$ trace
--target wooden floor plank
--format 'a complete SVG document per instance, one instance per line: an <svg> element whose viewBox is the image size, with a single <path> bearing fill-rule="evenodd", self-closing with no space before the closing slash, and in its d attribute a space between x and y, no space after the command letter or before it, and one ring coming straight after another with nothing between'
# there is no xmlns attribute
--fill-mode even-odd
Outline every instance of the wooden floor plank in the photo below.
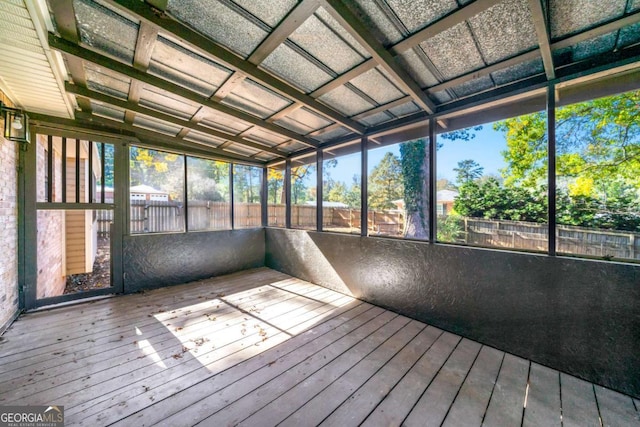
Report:
<svg viewBox="0 0 640 427"><path fill-rule="evenodd" d="M206 373L201 369L195 370L188 374L173 378L167 378L160 376L144 382L150 389L142 394L139 385L130 387L110 399L106 405L87 405L86 413L101 416L85 419L83 414L78 414L78 418L83 418L85 425L91 425L93 421L105 423L119 421L116 425L152 425L160 422L186 408L193 408L196 404L202 407L201 401L230 385L245 381L235 386L236 390L243 392L237 399L261 384L251 383L246 378L253 374L253 379L261 376L253 373L260 371L269 371L263 377L267 381L270 376L276 376L289 368L288 360L299 361L317 352L318 350L382 313L381 309L372 307L366 304L358 304L336 318L312 327L309 331L305 332L251 358L247 358L223 371L214 365L206 365ZM109 417L104 414L111 407L118 407L118 418Z"/></svg>
<svg viewBox="0 0 640 427"><path fill-rule="evenodd" d="M195 425L232 425L240 422L270 403L279 398L305 379L324 368L328 376L341 368L343 360L351 360L368 353L406 324L409 320L390 313L385 312L368 324L350 334L271 381L212 415L204 413L199 415ZM326 381L331 377L327 376L321 379Z"/></svg>
<svg viewBox="0 0 640 427"><path fill-rule="evenodd" d="M561 408L559 378L559 372L532 362L530 369L529 378L529 388L524 412L523 427L544 426L561 426Z"/></svg>
<svg viewBox="0 0 640 427"><path fill-rule="evenodd" d="M486 411L491 394L494 388L503 359L505 353L483 345L477 358L459 392L443 424L444 427L455 427L463 425L469 425L480 426Z"/></svg>
<svg viewBox="0 0 640 427"><path fill-rule="evenodd" d="M132 352L136 352L129 343L138 339L135 328L143 331L148 339L152 337L156 339L160 336L172 337L171 330L189 328L194 330L197 326L201 328L210 326L209 321L215 317L218 322L231 321L235 318L242 320L243 314L233 307L224 303L219 298L151 317L150 323L136 324L120 331L121 335L114 336L105 343L101 344L87 340L88 346L84 352L79 352L77 348L72 348L54 358L47 354L28 360L13 362L13 370L0 374L0 387L9 380L17 379L20 372L27 368L31 375L42 375L37 378L43 380L50 376L59 375L66 371L53 368L71 363L71 370L79 370L82 366L91 365L100 361L111 361L115 364L120 363L120 359ZM243 305L248 308L250 303L255 304L267 298L271 304L293 297L281 291L258 288L242 293L244 297ZM6 386L15 386L13 383ZM259 289L265 289L262 293Z"/></svg>
<svg viewBox="0 0 640 427"><path fill-rule="evenodd" d="M150 336L144 331L133 343L133 356L117 359L102 359L100 353L94 357L99 363L77 364L73 363L51 370L53 384L46 375L41 375L47 383L48 389L53 389L59 385L67 389L74 382L82 386L83 395L86 395L86 389L93 384L99 384L100 388L104 390L104 383L100 384L100 378L111 379L111 371L134 370L144 366L153 365L154 361L147 358L140 358L140 353L146 354L140 346L143 340L148 342L156 352L169 358L181 351L184 343L176 339L182 336L187 341L200 338L214 339L213 333L220 330L241 325L245 316L236 310L226 318L216 320L214 329L206 329L210 323L207 317L198 314L196 323L176 333L177 328L166 329L162 335ZM264 311L270 313L272 308L279 315L283 314L280 307L297 298L300 303L307 302L299 299L300 297L283 294L283 300L266 298L266 302L276 301L283 302L270 305ZM21 393L14 395L15 399L38 396L33 390L41 389L40 385L34 382L22 388ZM208 310L214 317L218 314L217 310ZM193 313L188 309L184 316L190 317ZM68 375L60 376L56 375L67 371ZM86 381L91 379L86 376L93 376L93 381ZM41 377L36 375L32 378L38 379ZM254 304L253 300L246 304Z"/></svg>
<svg viewBox="0 0 640 427"><path fill-rule="evenodd" d="M594 390L592 384L567 374L560 373L561 394L562 416L562 423L563 427L600 427L600 422L599 415Z"/></svg>
<svg viewBox="0 0 640 427"><path fill-rule="evenodd" d="M596 385L594 387L603 427L623 427L640 426L640 418L631 397L622 394L600 386Z"/></svg>
<svg viewBox="0 0 640 427"><path fill-rule="evenodd" d="M370 427L383 425L388 426L400 425L417 402L423 392L429 385L454 350L461 338L448 332L444 332L395 387L365 420L362 425Z"/></svg>
<svg viewBox="0 0 640 427"><path fill-rule="evenodd" d="M276 401L242 422L247 425L258 425L263 417L260 412L269 414L267 420L283 427L290 426L296 427L303 424L318 425L374 375L381 370L383 366L416 337L426 326L422 322L412 321L366 356L357 361L355 365L302 405L299 409L292 411L285 408ZM288 392L297 395L302 395L302 389L306 392L310 389L309 385L319 383L314 377L320 375L324 377L324 372L318 372L297 385ZM298 402L305 399L298 397Z"/></svg>
<svg viewBox="0 0 640 427"><path fill-rule="evenodd" d="M529 362L524 359L508 354L506 354L503 361L482 425L487 427L514 426L520 426L522 420L529 368Z"/></svg>
<svg viewBox="0 0 640 427"><path fill-rule="evenodd" d="M359 425L390 392L408 371L408 368L413 366L426 351L430 349L434 342L442 335L442 331L434 327L428 326L412 341L393 357L394 358L358 389L341 405L320 424L326 426L344 426Z"/></svg>
<svg viewBox="0 0 640 427"><path fill-rule="evenodd" d="M463 338L447 361L404 421L403 426L440 426L446 415L481 348L479 343Z"/></svg>
<svg viewBox="0 0 640 427"><path fill-rule="evenodd" d="M64 404L67 426L227 425L318 425L331 426L460 425L511 426L527 425L600 426L640 426L636 399L499 351L332 291L266 268L260 268L148 292L93 301L24 315L5 332L0 347L0 404Z"/></svg>
<svg viewBox="0 0 640 427"><path fill-rule="evenodd" d="M121 388L121 377L127 374L129 379L147 375L155 371L161 371L169 367L179 365L183 359L177 355L185 354L184 347L185 343L181 341L179 335L172 336L167 342L163 339L156 340L149 338L143 333L135 344L139 347L145 340L157 355L158 360L144 356L149 353L143 348L139 348L140 357L115 366L108 364L106 369L101 369L103 365L97 366L90 366L86 369L74 372L72 378L59 377L54 379L54 384L48 384L47 389L34 393L31 386L24 387L12 400L28 397L47 400L64 398L65 405L72 406L79 399L86 399L94 393L99 395L112 389L108 387ZM260 325L260 329L250 328L245 332L247 336L255 336L261 329L270 335L277 330L264 321L272 322L278 318L290 319L294 311L305 307L309 310L321 303L310 300L306 300L302 297L286 295L287 299L276 304L270 305L262 311L255 321ZM217 329L204 330L196 337L188 336L184 339L197 338L218 347L230 344L246 337L241 332L243 327L237 323L233 324L216 322L220 323ZM332 293L333 298L341 298L340 294ZM230 331L229 326L238 329ZM206 348L210 349L210 344L206 344Z"/></svg>

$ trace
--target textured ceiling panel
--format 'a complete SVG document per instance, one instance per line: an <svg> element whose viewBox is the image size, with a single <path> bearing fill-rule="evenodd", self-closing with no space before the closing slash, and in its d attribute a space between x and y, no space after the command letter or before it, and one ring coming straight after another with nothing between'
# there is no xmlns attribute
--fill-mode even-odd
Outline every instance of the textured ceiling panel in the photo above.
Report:
<svg viewBox="0 0 640 427"><path fill-rule="evenodd" d="M181 127L159 120L150 117L137 114L134 119L133 124L135 126L157 132L169 135L174 137L181 129Z"/></svg>
<svg viewBox="0 0 640 427"><path fill-rule="evenodd" d="M332 77L286 45L279 45L260 65L306 92L311 92L332 79Z"/></svg>
<svg viewBox="0 0 640 427"><path fill-rule="evenodd" d="M497 71L491 74L494 81L497 85L503 85L509 83L544 72L543 62L540 58L529 61Z"/></svg>
<svg viewBox="0 0 640 427"><path fill-rule="evenodd" d="M91 101L92 114L121 122L125 121L124 120L125 114L124 110L107 104L100 103L95 101Z"/></svg>
<svg viewBox="0 0 640 427"><path fill-rule="evenodd" d="M351 90L344 86L340 86L332 91L320 97L319 100L323 102L342 113L348 116L351 116L370 109L375 106L368 102Z"/></svg>
<svg viewBox="0 0 640 427"><path fill-rule="evenodd" d="M624 13L626 5L626 0L605 0L601 1L587 0L550 0L550 29L552 39L564 36L587 29L599 23L618 17Z"/></svg>
<svg viewBox="0 0 640 427"><path fill-rule="evenodd" d="M245 138L270 146L274 146L284 142L288 139L269 131L262 129L258 128L254 128L244 134Z"/></svg>
<svg viewBox="0 0 640 427"><path fill-rule="evenodd" d="M349 130L343 127L339 127L330 131L314 136L313 138L319 141L324 142L347 135L347 134L351 133Z"/></svg>
<svg viewBox="0 0 640 427"><path fill-rule="evenodd" d="M351 84L366 94L380 104L383 104L402 97L406 95L382 75L378 68L374 68L350 81Z"/></svg>
<svg viewBox="0 0 640 427"><path fill-rule="evenodd" d="M225 142L225 140L220 138L215 137L195 130L190 130L188 134L184 138L185 140L216 147Z"/></svg>
<svg viewBox="0 0 640 427"><path fill-rule="evenodd" d="M232 0L236 3L270 26L275 27L297 3L296 0L271 0L267 1L245 0Z"/></svg>
<svg viewBox="0 0 640 427"><path fill-rule="evenodd" d="M162 37L158 37L158 41L155 43L151 58L149 70L152 74L156 74L176 83L202 94L210 95L232 74L230 70L204 58Z"/></svg>
<svg viewBox="0 0 640 427"><path fill-rule="evenodd" d="M225 150L232 153L237 154L248 156L254 155L255 154L259 152L259 150L239 144L235 143L227 147L225 147Z"/></svg>
<svg viewBox="0 0 640 427"><path fill-rule="evenodd" d="M536 32L528 5L528 0L509 0L498 4L469 19L469 25L478 42L481 51L485 60L489 63L494 63L535 47L538 43Z"/></svg>
<svg viewBox="0 0 640 427"><path fill-rule="evenodd" d="M267 32L220 2L215 0L192 0L188 1L178 0L169 0L167 11L179 20L185 23L211 38L222 45L246 57L253 51L266 36Z"/></svg>
<svg viewBox="0 0 640 427"><path fill-rule="evenodd" d="M287 115L287 117L298 122L303 123L313 129L319 129L323 127L327 126L332 123L323 117L303 107L295 110Z"/></svg>
<svg viewBox="0 0 640 427"><path fill-rule="evenodd" d="M413 33L445 15L450 12L456 9L458 5L455 0L434 0L426 2L417 2L413 0L388 0L386 1L410 33Z"/></svg>
<svg viewBox="0 0 640 427"><path fill-rule="evenodd" d="M633 11L640 10L640 0L632 0L631 2L630 0L627 10L627 12L631 12Z"/></svg>
<svg viewBox="0 0 640 427"><path fill-rule="evenodd" d="M93 1L85 0L74 0L73 4L75 13L82 42L92 47L103 51L130 64L133 62L133 59L139 26L137 22L133 22L107 8L103 7L99 4Z"/></svg>
<svg viewBox="0 0 640 427"><path fill-rule="evenodd" d="M401 117L415 113L420 111L419 107L413 102L408 102L408 103L389 109L392 114L397 117Z"/></svg>
<svg viewBox="0 0 640 427"><path fill-rule="evenodd" d="M127 99L128 94L130 87L130 79L129 79L111 71L91 64L85 64L85 76L87 80L87 87L90 89L123 99Z"/></svg>
<svg viewBox="0 0 640 427"><path fill-rule="evenodd" d="M461 23L445 31L422 43L420 45L431 60L443 76L447 79L453 78L479 68L485 65L477 49L473 38L465 22Z"/></svg>
<svg viewBox="0 0 640 427"><path fill-rule="evenodd" d="M198 111L199 106L189 101L157 88L145 86L141 93L140 100L140 105L150 108L185 119L189 119Z"/></svg>
<svg viewBox="0 0 640 427"><path fill-rule="evenodd" d="M309 53L337 74L341 74L363 61L363 56L356 51L346 43L333 31L319 19L317 15L312 15L299 27L288 38Z"/></svg>
<svg viewBox="0 0 640 427"><path fill-rule="evenodd" d="M373 126L381 124L389 121L393 119L393 117L385 112L382 112L357 120L361 123L367 126Z"/></svg>
<svg viewBox="0 0 640 427"><path fill-rule="evenodd" d="M343 27L328 13L326 9L320 7L316 10L315 15L319 20L336 34L347 44L364 58L370 57L368 51Z"/></svg>
<svg viewBox="0 0 640 427"><path fill-rule="evenodd" d="M204 111L204 117L200 124L231 134L238 134L250 128L252 125L225 114L205 108Z"/></svg>
<svg viewBox="0 0 640 427"><path fill-rule="evenodd" d="M413 79L423 88L432 86L438 84L439 82L427 68L426 66L415 51L412 49L403 53L397 58L398 62L402 65Z"/></svg>
<svg viewBox="0 0 640 427"><path fill-rule="evenodd" d="M289 105L290 101L265 88L257 83L249 79L245 79L228 95L221 101L224 104L249 113L262 118L266 118Z"/></svg>
<svg viewBox="0 0 640 427"><path fill-rule="evenodd" d="M393 23L374 1L368 0L357 0L352 2L347 2L347 5L356 16L370 28L374 29L373 33L383 45L390 45L398 42L403 39L403 35Z"/></svg>
<svg viewBox="0 0 640 427"><path fill-rule="evenodd" d="M627 27L620 30L618 42L618 48L629 46L640 42L640 23ZM640 4L640 0L639 0L639 4Z"/></svg>
<svg viewBox="0 0 640 427"><path fill-rule="evenodd" d="M612 51L615 47L618 31L616 31L579 43L573 49L573 61L580 61L603 53Z"/></svg>
<svg viewBox="0 0 640 427"><path fill-rule="evenodd" d="M456 95L460 97L464 97L492 88L494 85L492 80L490 76L484 76L479 78L471 80L455 87L453 89Z"/></svg>

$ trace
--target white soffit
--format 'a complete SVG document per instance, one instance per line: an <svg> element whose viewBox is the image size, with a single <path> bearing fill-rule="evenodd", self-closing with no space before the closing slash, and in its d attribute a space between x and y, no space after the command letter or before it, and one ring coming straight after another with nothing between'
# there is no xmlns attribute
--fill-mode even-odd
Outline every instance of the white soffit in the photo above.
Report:
<svg viewBox="0 0 640 427"><path fill-rule="evenodd" d="M73 108L64 92L64 65L59 53L49 50L46 32L54 30L45 0L0 0L0 48L2 52L0 59L0 88L18 107L31 112L67 118L73 118Z"/></svg>

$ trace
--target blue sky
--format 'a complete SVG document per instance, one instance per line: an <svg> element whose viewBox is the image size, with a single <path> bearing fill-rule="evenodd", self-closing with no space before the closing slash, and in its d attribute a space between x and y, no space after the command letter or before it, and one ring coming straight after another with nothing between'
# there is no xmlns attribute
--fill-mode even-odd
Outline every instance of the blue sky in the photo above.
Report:
<svg viewBox="0 0 640 427"><path fill-rule="evenodd" d="M506 142L502 132L494 131L491 123L483 125L483 130L475 132L476 137L468 141L452 141L439 139L443 146L437 151L437 179L444 178L455 181L456 174L453 170L459 161L473 159L484 168L484 174L500 174L499 170L505 166L501 152L506 150ZM330 171L331 177L335 180L350 184L353 176L360 169L359 156L351 156L339 158L337 167ZM390 151L399 156L399 145L370 150L368 162L370 171L386 153Z"/></svg>

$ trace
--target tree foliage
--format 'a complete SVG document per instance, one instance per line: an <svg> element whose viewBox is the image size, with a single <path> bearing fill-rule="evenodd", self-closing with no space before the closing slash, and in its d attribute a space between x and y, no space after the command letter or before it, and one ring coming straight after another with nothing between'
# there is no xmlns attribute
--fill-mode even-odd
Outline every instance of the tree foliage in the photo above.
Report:
<svg viewBox="0 0 640 427"><path fill-rule="evenodd" d="M429 218L430 214L428 205L429 195L429 187L427 181L429 174L429 164L427 154L427 143L423 138L411 141L405 142L400 145L401 162L403 181L403 189L405 209L405 237L418 238L424 239L428 237L429 223Z"/></svg>
<svg viewBox="0 0 640 427"><path fill-rule="evenodd" d="M471 159L463 160L457 163L457 168L452 169L457 175L456 181L461 185L467 182L476 180L482 177L483 175L484 168L480 166L477 162Z"/></svg>
<svg viewBox="0 0 640 427"><path fill-rule="evenodd" d="M368 201L370 209L379 210L393 209L397 206L392 201L402 199L404 189L401 163L399 158L391 152L387 152L378 164L374 167L369 175L369 197Z"/></svg>

